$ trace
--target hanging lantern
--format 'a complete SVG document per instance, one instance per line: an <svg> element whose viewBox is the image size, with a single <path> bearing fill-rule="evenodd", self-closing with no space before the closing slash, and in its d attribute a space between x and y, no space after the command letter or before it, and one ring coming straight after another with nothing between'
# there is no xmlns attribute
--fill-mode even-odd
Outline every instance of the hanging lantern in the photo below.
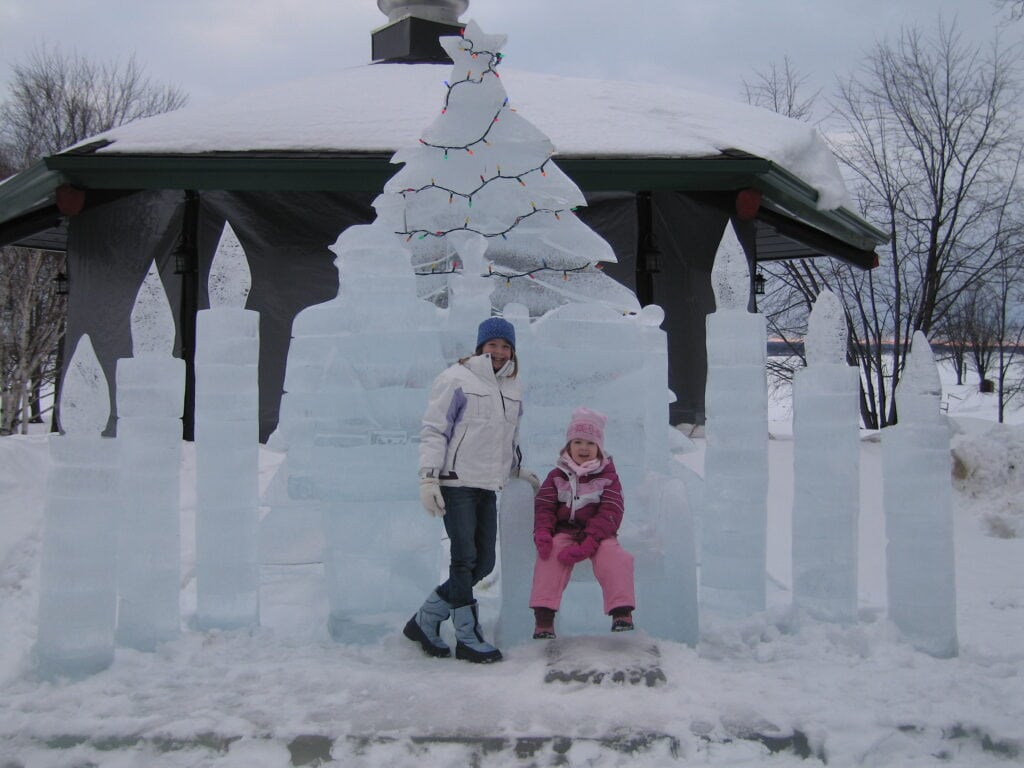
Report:
<svg viewBox="0 0 1024 768"><path fill-rule="evenodd" d="M649 273L656 273L660 272L660 262L662 254L659 247L656 239L653 233L648 233L644 236L640 254L644 270Z"/></svg>
<svg viewBox="0 0 1024 768"><path fill-rule="evenodd" d="M182 242L176 248L174 252L174 268L175 274L188 274L190 271L190 261L187 249Z"/></svg>
<svg viewBox="0 0 1024 768"><path fill-rule="evenodd" d="M755 275L753 279L754 287L754 295L765 295L766 279L763 273L759 270Z"/></svg>
<svg viewBox="0 0 1024 768"><path fill-rule="evenodd" d="M68 287L69 281L67 275L63 272L59 272L53 280L56 286L56 294L60 296L68 296Z"/></svg>

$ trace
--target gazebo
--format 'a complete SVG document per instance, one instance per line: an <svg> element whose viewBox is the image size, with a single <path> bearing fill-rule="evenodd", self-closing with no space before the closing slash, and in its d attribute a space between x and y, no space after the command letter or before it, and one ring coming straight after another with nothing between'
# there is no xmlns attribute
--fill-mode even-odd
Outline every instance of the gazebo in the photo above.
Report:
<svg viewBox="0 0 1024 768"><path fill-rule="evenodd" d="M374 220L373 200L397 169L389 160L398 148L412 144L438 108L449 63L437 42L438 34L457 34L465 0L407 3L379 0L389 22L372 34L374 63L208 105L196 105L122 126L44 159L0 184L0 242L67 252L69 284L67 348L88 332L114 392L116 360L131 354L129 315L140 283L155 260L178 318L177 352L190 364L194 348L196 311L207 305L205 277L225 222L230 223L248 256L253 282L247 307L261 311L260 405L261 439L265 441L277 424L292 320L304 307L333 298L340 287L329 247L346 227ZM875 250L887 237L850 210L836 163L821 137L810 126L761 109L662 86L569 78L503 69L502 78L519 111L547 134L557 149L556 164L582 188L589 205L577 214L610 243L619 261L605 272L634 291L642 304L657 303L666 310L673 423L703 423L706 366L704 324L714 304L709 275L724 228L731 223L749 256L752 296L758 263L780 259L832 257L866 270L878 264ZM191 436L191 379L185 406L185 436Z"/></svg>

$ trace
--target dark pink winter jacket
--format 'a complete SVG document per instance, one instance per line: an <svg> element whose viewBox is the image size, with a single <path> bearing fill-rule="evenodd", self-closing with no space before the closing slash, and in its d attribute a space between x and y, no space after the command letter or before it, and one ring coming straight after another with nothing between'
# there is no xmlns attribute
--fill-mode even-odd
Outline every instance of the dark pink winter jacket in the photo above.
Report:
<svg viewBox="0 0 1024 768"><path fill-rule="evenodd" d="M553 534L563 532L572 533L578 543L588 536L597 541L616 535L622 520L624 509L621 485L613 463L610 457L604 459L599 469L590 474L577 478L560 457L555 467L544 480L535 497L535 518L534 533L543 530Z"/></svg>

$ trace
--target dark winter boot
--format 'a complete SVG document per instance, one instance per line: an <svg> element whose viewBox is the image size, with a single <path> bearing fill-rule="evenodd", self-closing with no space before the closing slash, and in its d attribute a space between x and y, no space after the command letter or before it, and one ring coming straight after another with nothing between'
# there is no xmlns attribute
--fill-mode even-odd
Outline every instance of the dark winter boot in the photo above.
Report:
<svg viewBox="0 0 1024 768"><path fill-rule="evenodd" d="M455 654L457 659L461 659L477 663L489 663L498 661L502 659L502 654L498 649L484 641L478 622L477 609L477 602L454 609L453 616L457 641Z"/></svg>
<svg viewBox="0 0 1024 768"><path fill-rule="evenodd" d="M534 607L533 609L535 616L535 629L533 635L533 639L554 639L556 636L554 629L555 610L542 607Z"/></svg>
<svg viewBox="0 0 1024 768"><path fill-rule="evenodd" d="M431 656L444 658L451 656L451 650L442 640L439 633L440 624L448 618L451 612L451 605L440 598L436 590L431 593L418 611L406 624L402 633L409 639L420 644L424 652Z"/></svg>
<svg viewBox="0 0 1024 768"><path fill-rule="evenodd" d="M621 607L613 609L610 613L613 619L611 629L612 632L632 631L634 628L632 617L632 607Z"/></svg>

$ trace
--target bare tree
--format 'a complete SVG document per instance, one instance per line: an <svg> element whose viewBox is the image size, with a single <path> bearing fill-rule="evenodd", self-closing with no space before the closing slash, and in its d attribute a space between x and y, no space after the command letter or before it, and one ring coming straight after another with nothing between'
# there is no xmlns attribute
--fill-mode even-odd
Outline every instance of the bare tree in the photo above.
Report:
<svg viewBox="0 0 1024 768"><path fill-rule="evenodd" d="M0 179L94 135L132 120L180 108L188 99L178 88L153 84L132 55L126 62L96 63L82 57L44 46L31 53L25 63L14 65L8 96L0 105ZM65 302L57 293L55 279L65 268L63 255L22 248L0 248L0 434L8 434L19 426L23 432L32 416L41 416L40 400L48 386L52 388L58 374L55 355L64 330Z"/></svg>
<svg viewBox="0 0 1024 768"><path fill-rule="evenodd" d="M999 9L1008 9L1010 13L1010 19L1016 21L1024 18L1024 0L993 0L993 5Z"/></svg>
<svg viewBox="0 0 1024 768"><path fill-rule="evenodd" d="M933 339L933 347L938 340L938 359L947 361L954 369L957 385L964 385L967 368L967 360L973 322L972 314L976 305L975 293L963 296L952 306L945 316L935 327L935 335Z"/></svg>
<svg viewBox="0 0 1024 768"><path fill-rule="evenodd" d="M1024 192L1014 183L1008 192L998 237L997 247L1000 258L985 285L987 296L985 311L991 321L994 344L993 364L995 369L998 421L1004 422L1006 405L1024 393L1024 378L1021 374L1022 341L1024 341L1024 289L1020 286L1024 273L1024 215L1021 211L1024 203ZM1024 147L1018 151L1013 178L1016 182L1024 155Z"/></svg>
<svg viewBox="0 0 1024 768"><path fill-rule="evenodd" d="M43 156L57 152L98 133L137 119L177 109L187 103L187 97L179 88L152 83L133 55L123 64L116 60L106 63L95 63L75 53L66 53L59 48L42 46L30 53L25 64L14 64L8 97L0 108L0 137L10 161L20 168L26 167Z"/></svg>
<svg viewBox="0 0 1024 768"><path fill-rule="evenodd" d="M59 294L53 276L63 259L58 255L27 249L5 248L0 251L0 435L11 434L18 426L24 432L32 416L33 390L40 390L55 379L54 362L56 346L63 334L65 305L63 296Z"/></svg>
<svg viewBox="0 0 1024 768"><path fill-rule="evenodd" d="M771 277L769 291L758 299L758 309L765 316L769 335L784 344L788 354L769 357L768 372L773 381L779 383L791 381L796 370L806 364L803 352L802 339L806 329L807 318L814 300L821 288L821 282L815 278L813 266L808 260L801 260L760 265ZM808 77L800 72L786 56L781 66L774 62L765 70L756 71L753 83L743 79L743 95L747 103L768 109L791 118L807 121L811 119L819 92L807 93Z"/></svg>
<svg viewBox="0 0 1024 768"><path fill-rule="evenodd" d="M743 94L748 104L766 108L783 115L805 121L810 121L815 104L820 93L820 89L807 95L808 76L800 73L786 55L780 67L773 61L767 71L756 71L753 83L743 79Z"/></svg>
<svg viewBox="0 0 1024 768"><path fill-rule="evenodd" d="M915 330L930 334L963 293L972 289L999 262L1001 229L1013 179L1014 155L1020 144L1015 109L1020 92L1016 79L1020 53L993 45L989 51L963 44L954 24L947 27L940 19L931 37L916 28L904 29L895 43L881 42L867 61L863 73L840 82L836 108L841 124L836 153L854 176L854 193L864 216L882 226L891 236L885 265L867 273L837 273L840 284L831 288L844 299L851 333L851 353L863 371L862 419L869 429L896 423L894 393Z"/></svg>
<svg viewBox="0 0 1024 768"><path fill-rule="evenodd" d="M997 282L987 278L985 282L980 282L966 296L964 303L967 326L967 352L978 379L979 388L984 391L989 380L989 372L997 356L1006 320L1004 313L1000 311L999 294L1002 292ZM1000 264L990 274L1006 273L1006 265Z"/></svg>

